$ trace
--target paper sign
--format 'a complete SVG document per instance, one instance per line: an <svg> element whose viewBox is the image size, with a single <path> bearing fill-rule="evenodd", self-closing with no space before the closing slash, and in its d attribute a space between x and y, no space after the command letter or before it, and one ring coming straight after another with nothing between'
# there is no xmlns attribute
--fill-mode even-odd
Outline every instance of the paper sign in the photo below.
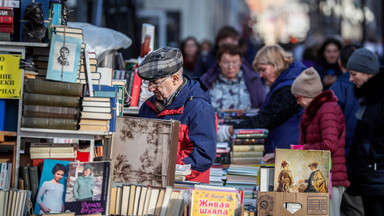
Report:
<svg viewBox="0 0 384 216"><path fill-rule="evenodd" d="M20 98L21 96L22 73L22 70L19 68L21 56L19 55L11 55L3 54L1 55L0 56L0 98Z"/></svg>

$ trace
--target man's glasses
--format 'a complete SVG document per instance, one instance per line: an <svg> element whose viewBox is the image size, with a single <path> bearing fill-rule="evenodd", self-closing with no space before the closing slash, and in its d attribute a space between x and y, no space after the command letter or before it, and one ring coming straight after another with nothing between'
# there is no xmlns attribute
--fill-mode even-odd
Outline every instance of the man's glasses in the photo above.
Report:
<svg viewBox="0 0 384 216"><path fill-rule="evenodd" d="M142 80L142 85L147 86L145 87L149 87L151 86L155 88L156 88L162 84L164 82L170 78L172 76L168 76L168 77L161 81L160 82L156 81Z"/></svg>

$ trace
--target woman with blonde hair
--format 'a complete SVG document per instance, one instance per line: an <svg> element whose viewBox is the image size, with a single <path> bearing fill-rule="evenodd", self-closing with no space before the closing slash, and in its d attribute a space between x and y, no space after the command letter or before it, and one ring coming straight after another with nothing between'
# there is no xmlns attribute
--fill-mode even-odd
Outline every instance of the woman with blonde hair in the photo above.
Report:
<svg viewBox="0 0 384 216"><path fill-rule="evenodd" d="M306 68L302 63L293 61L292 56L288 54L278 45L268 45L259 50L253 62L253 67L265 81L265 84L271 88L258 115L232 126L221 126L218 131L218 140L222 141L228 139L233 133L233 129L248 128L265 128L270 131L267 139L264 144L265 154L263 161L268 162L274 161L274 152L275 148L289 148L291 144L297 144L299 140L299 124L301 115L303 110L296 102L295 98L291 93L291 86L296 77Z"/></svg>

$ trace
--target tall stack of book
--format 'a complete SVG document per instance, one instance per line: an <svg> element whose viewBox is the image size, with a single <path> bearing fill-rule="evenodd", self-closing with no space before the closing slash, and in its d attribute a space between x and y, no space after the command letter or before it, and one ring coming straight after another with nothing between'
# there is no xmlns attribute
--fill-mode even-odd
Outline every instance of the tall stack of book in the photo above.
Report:
<svg viewBox="0 0 384 216"><path fill-rule="evenodd" d="M92 84L96 84L96 85L100 84L101 75L97 70L98 60L97 62L96 53L94 52L88 52L88 56L89 60L91 76ZM86 67L86 62L85 55L83 54L81 55L79 71L77 79L77 83L87 84Z"/></svg>
<svg viewBox="0 0 384 216"><path fill-rule="evenodd" d="M14 32L13 15L13 8L9 7L0 7L0 41L11 41L11 37Z"/></svg>
<svg viewBox="0 0 384 216"><path fill-rule="evenodd" d="M34 47L32 50L33 59L35 70L37 71L37 75L36 78L44 79L47 73L48 62L49 58L49 47Z"/></svg>
<svg viewBox="0 0 384 216"><path fill-rule="evenodd" d="M220 167L211 167L210 171L209 184L210 185L219 186L223 186L226 179L226 175L227 173L226 169L222 169L224 168L222 167L218 166Z"/></svg>
<svg viewBox="0 0 384 216"><path fill-rule="evenodd" d="M112 119L111 98L95 97L84 97L82 101L82 108L80 122L80 131L93 131L108 132L109 128L110 120Z"/></svg>
<svg viewBox="0 0 384 216"><path fill-rule="evenodd" d="M30 150L30 158L33 159L37 159L58 158L70 158L68 159L76 158L76 155L75 144L63 144L43 143L31 143Z"/></svg>
<svg viewBox="0 0 384 216"><path fill-rule="evenodd" d="M80 114L79 107L80 109L80 98L83 92L83 86L82 84L48 81L40 79L28 79L25 83L23 101L23 106L22 127L29 128L42 128L53 129L76 130L78 129L78 122Z"/></svg>
<svg viewBox="0 0 384 216"><path fill-rule="evenodd" d="M232 164L259 164L263 158L264 146L265 139L267 138L269 131L266 129L235 129L233 137L233 148L231 154L231 160Z"/></svg>
<svg viewBox="0 0 384 216"><path fill-rule="evenodd" d="M227 179L225 185L227 187L233 187L244 190L244 198L248 198L253 199L257 196L256 195L257 178L259 170L259 167L255 166L237 165L230 165L228 169L227 168L227 173L226 177Z"/></svg>
<svg viewBox="0 0 384 216"><path fill-rule="evenodd" d="M219 124L232 125L240 122L244 120L253 116L257 115L259 110L257 109L244 110L242 109L224 109L219 112L218 111L218 116Z"/></svg>

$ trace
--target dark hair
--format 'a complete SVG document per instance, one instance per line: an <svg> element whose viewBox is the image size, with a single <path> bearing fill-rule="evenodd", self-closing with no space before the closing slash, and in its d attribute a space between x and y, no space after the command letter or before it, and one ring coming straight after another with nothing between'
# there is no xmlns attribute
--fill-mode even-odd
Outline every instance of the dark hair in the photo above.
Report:
<svg viewBox="0 0 384 216"><path fill-rule="evenodd" d="M325 61L324 52L326 48L329 44L334 44L338 47L339 51L342 47L342 45L341 41L337 40L336 38L330 37L326 39L323 43L318 51L318 56L320 60Z"/></svg>
<svg viewBox="0 0 384 216"><path fill-rule="evenodd" d="M230 26L225 26L221 28L220 29L217 34L215 40L215 46L218 47L218 42L222 39L230 37L237 38L239 38L240 35L238 31L237 33L237 30Z"/></svg>
<svg viewBox="0 0 384 216"><path fill-rule="evenodd" d="M69 52L69 48L68 48L64 46L63 45L60 49L60 53L62 50L67 50L65 51Z"/></svg>
<svg viewBox="0 0 384 216"><path fill-rule="evenodd" d="M355 50L360 48L360 46L356 44L349 44L345 46L340 50L340 54L339 57L341 65L345 68L347 68L347 64L350 57Z"/></svg>
<svg viewBox="0 0 384 216"><path fill-rule="evenodd" d="M186 45L187 41L192 40L196 45L198 49L196 54L194 55L198 56L200 52L200 45L196 38L192 36L190 36L186 38L182 41L180 48L181 51L183 56L185 55L184 50L184 49Z"/></svg>
<svg viewBox="0 0 384 216"><path fill-rule="evenodd" d="M219 49L216 57L219 62L222 56L222 55L226 53L233 56L235 55L239 55L242 60L242 53L240 47L238 45L230 44L223 44Z"/></svg>
<svg viewBox="0 0 384 216"><path fill-rule="evenodd" d="M65 173L66 173L66 169L64 165L59 163L58 163L53 167L52 172L54 175L56 172L61 170L62 171Z"/></svg>

